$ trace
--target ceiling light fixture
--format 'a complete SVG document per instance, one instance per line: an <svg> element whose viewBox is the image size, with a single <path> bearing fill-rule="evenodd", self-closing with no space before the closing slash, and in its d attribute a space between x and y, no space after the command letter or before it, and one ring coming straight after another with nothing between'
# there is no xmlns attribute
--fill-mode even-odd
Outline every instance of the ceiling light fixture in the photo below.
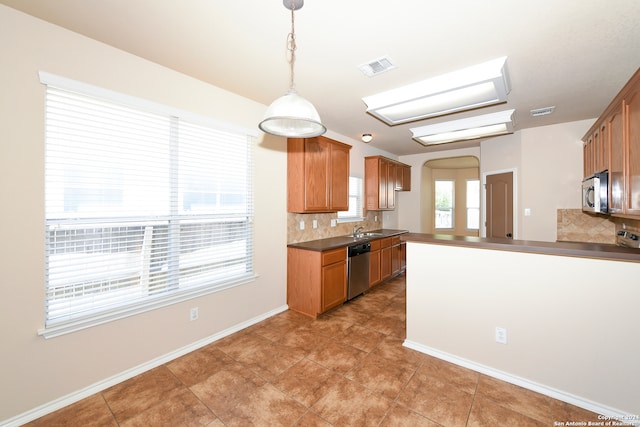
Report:
<svg viewBox="0 0 640 427"><path fill-rule="evenodd" d="M364 133L366 134L362 134L361 140L366 143L368 143L372 141L373 137L370 133Z"/></svg>
<svg viewBox="0 0 640 427"><path fill-rule="evenodd" d="M371 114L390 125L394 125L490 105L506 102L510 87L506 61L507 57L502 57L490 61L384 92L363 98L364 102L367 106L367 112Z"/></svg>
<svg viewBox="0 0 640 427"><path fill-rule="evenodd" d="M423 145L430 145L447 143L457 141L468 140L513 133L513 114L515 110L511 109L505 111L451 121L410 129L413 134L413 139Z"/></svg>
<svg viewBox="0 0 640 427"><path fill-rule="evenodd" d="M288 93L274 101L266 111L263 121L259 123L259 128L266 133L279 136L298 138L313 137L326 133L326 128L321 122L320 116L312 104L298 94L295 89L294 76L295 52L297 47L295 37L294 12L304 6L304 0L283 0L283 5L291 11L291 31L288 35L287 40L288 61L290 66L290 85Z"/></svg>

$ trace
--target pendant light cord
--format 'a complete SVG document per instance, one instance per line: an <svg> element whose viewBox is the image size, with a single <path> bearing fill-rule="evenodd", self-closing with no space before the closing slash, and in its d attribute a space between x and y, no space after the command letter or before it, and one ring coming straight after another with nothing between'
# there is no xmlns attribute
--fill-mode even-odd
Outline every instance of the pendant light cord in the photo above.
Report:
<svg viewBox="0 0 640 427"><path fill-rule="evenodd" d="M290 89L295 91L294 74L294 66L296 57L295 52L297 47L295 37L295 22L294 15L295 7L294 0L291 0L291 31L288 35L287 40L287 51L289 56L288 61L290 65Z"/></svg>

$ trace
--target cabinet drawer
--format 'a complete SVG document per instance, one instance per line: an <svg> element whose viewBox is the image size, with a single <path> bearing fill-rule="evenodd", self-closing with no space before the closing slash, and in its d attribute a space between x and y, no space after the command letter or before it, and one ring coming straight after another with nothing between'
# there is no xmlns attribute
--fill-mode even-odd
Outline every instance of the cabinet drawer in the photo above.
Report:
<svg viewBox="0 0 640 427"><path fill-rule="evenodd" d="M393 238L390 237L381 239L380 238L381 242L381 246L382 248L389 247L392 245L392 239Z"/></svg>
<svg viewBox="0 0 640 427"><path fill-rule="evenodd" d="M392 239L392 245L394 246L400 244L400 237L398 236L393 236Z"/></svg>
<svg viewBox="0 0 640 427"><path fill-rule="evenodd" d="M378 250L380 250L381 246L381 239L377 239L375 240L371 240L370 242L371 246L371 250L372 252Z"/></svg>
<svg viewBox="0 0 640 427"><path fill-rule="evenodd" d="M321 262L323 266L346 260L346 248L340 248L338 249L322 252L322 260Z"/></svg>

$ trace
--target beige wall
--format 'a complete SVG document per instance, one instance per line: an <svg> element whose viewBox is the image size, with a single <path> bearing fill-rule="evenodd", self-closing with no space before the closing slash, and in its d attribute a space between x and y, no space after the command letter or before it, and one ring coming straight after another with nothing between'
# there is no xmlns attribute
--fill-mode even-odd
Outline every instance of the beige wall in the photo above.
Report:
<svg viewBox="0 0 640 427"><path fill-rule="evenodd" d="M528 129L522 132L522 167L520 177L521 186L520 209L518 213L522 227L521 239L549 241L555 241L557 237L557 209L581 208L582 154L582 137L595 120L581 121ZM524 208L531 209L531 216L524 216Z"/></svg>
<svg viewBox="0 0 640 427"><path fill-rule="evenodd" d="M640 292L637 281L628 279L640 277L640 263L610 261L425 244L409 242L407 246L407 342L409 346L592 410L634 414L640 414L640 390L637 385L640 372L637 356L640 352L640 343L637 339L637 317ZM495 343L495 327L507 328L507 345ZM460 260L465 260L463 269Z"/></svg>
<svg viewBox="0 0 640 427"><path fill-rule="evenodd" d="M279 138L259 139L255 152L255 190L256 227L255 269L259 277L252 283L74 333L47 340L37 335L37 330L43 326L44 276L43 135L44 87L39 83L38 71L42 70L214 118L254 130L266 107L107 46L19 13L0 5L0 80L2 87L0 99L0 175L2 239L0 243L0 336L2 340L2 362L0 366L0 422L118 375L130 369L199 342L219 332L286 306L286 191L286 166L285 143ZM189 307L199 306L199 321L189 322Z"/></svg>

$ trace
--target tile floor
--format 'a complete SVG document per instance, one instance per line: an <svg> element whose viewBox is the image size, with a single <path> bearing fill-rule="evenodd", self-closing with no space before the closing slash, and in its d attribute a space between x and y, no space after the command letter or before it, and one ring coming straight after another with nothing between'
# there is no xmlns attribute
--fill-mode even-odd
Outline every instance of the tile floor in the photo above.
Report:
<svg viewBox="0 0 640 427"><path fill-rule="evenodd" d="M290 311L285 312L28 424L32 426L336 426L552 426L557 422L597 420L597 415L564 403L403 347L405 332L405 279L401 276L375 288L366 294L315 320Z"/></svg>

